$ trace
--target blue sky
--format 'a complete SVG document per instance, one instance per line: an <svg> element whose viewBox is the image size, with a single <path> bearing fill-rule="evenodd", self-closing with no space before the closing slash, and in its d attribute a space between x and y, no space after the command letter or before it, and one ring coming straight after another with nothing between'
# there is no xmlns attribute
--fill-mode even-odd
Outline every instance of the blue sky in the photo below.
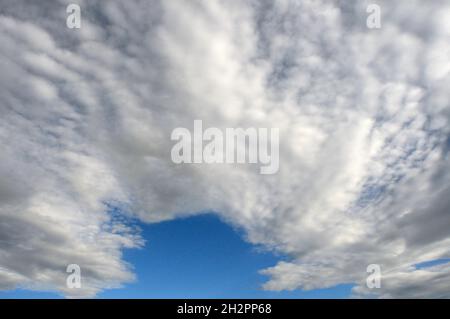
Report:
<svg viewBox="0 0 450 319"><path fill-rule="evenodd" d="M124 259L133 265L137 278L136 282L126 285L120 289L106 290L99 294L98 298L344 298L349 296L352 285L341 285L334 288L309 291L294 291L274 292L261 290L261 286L267 278L257 271L275 265L277 261L283 258L257 248L241 240L243 235L211 214L208 214L149 225L140 224L147 243L143 249L129 249L125 251ZM0 292L0 298L57 298L62 296L55 293L47 292L37 292L22 290L16 290L7 292Z"/></svg>

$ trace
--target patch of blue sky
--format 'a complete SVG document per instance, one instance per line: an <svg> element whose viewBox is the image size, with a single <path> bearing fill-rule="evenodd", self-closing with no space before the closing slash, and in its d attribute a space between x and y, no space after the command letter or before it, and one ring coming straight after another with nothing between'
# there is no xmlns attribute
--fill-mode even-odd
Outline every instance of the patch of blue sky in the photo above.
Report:
<svg viewBox="0 0 450 319"><path fill-rule="evenodd" d="M416 264L413 266L417 269L423 269L431 267L448 263L450 263L450 258L443 258L441 259L437 259L424 262Z"/></svg>
<svg viewBox="0 0 450 319"><path fill-rule="evenodd" d="M125 285L121 288L105 290L99 294L97 298L257 298L349 298L353 284L344 284L331 288L306 291L297 290L276 292L263 290L262 285L269 278L259 273L262 269L273 266L279 261L287 258L263 250L244 241L241 234L211 213L192 217L154 224L138 224L147 243L143 249L128 249L124 251L124 259L133 266L137 281ZM0 292L0 298L62 298L60 294L49 292L41 292L22 290L16 290L7 292Z"/></svg>

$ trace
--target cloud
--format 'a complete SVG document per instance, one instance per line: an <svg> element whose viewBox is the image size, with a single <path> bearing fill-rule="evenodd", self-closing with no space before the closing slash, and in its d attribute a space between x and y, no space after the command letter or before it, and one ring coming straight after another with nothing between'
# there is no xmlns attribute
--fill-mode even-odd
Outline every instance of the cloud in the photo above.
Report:
<svg viewBox="0 0 450 319"><path fill-rule="evenodd" d="M448 298L449 268L449 264L447 264L432 267L427 269L414 269L412 266L407 269L396 269L382 276L382 280L383 284L375 295L372 290L363 285L356 286L352 291L355 298L371 298L375 297L382 298L407 298L411 299L424 298L432 298L436 299L443 298ZM432 287L432 289L425 289L428 287Z"/></svg>
<svg viewBox="0 0 450 319"><path fill-rule="evenodd" d="M382 12L382 29L366 29L367 1L133 1L80 1L83 22L80 30L65 28L65 6L69 1L48 2L44 5L6 0L0 12L1 69L0 84L0 142L2 146L0 169L0 288L56 289L69 296L92 296L102 290L133 280L132 267L122 260L122 248L143 246L138 230L128 223L130 217L151 223L214 210L226 221L245 230L247 240L291 257L262 272L270 276L265 289L314 289L354 282L356 295L364 291L367 265L377 263L386 274L379 297L416 296L412 290L420 288L424 297L450 297L445 266L426 271L408 268L417 263L449 256L449 136L450 75L448 15L450 8L444 1L379 1ZM201 119L207 127L280 127L280 172L274 176L262 175L253 165L176 165L170 161L171 133L175 127L192 128L194 119ZM65 266L74 263L80 264L84 281L82 290L65 289ZM442 285L431 285L425 278L442 278ZM120 213L110 207L120 207Z"/></svg>

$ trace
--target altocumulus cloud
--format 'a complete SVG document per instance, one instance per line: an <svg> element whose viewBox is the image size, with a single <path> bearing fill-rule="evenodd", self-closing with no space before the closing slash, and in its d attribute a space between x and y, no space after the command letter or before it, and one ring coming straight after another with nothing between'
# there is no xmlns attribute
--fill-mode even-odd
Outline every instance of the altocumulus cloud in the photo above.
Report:
<svg viewBox="0 0 450 319"><path fill-rule="evenodd" d="M82 29L70 30L65 25L67 1L25 1L1 0L0 11L0 289L55 289L69 297L90 297L103 290L134 280L132 268L122 258L122 249L144 246L138 230L127 222L130 217L153 223L208 211L217 212L224 220L245 230L247 241L287 255L291 258L261 272L269 276L264 288L273 290L326 288L343 283L355 283L354 297L450 297L450 273L448 264L419 269L413 266L424 261L450 257L450 135L448 122L450 115L450 4L446 1L377 1L382 11L382 29L367 29L366 22L368 1L78 1L82 9ZM207 127L280 127L280 171L274 175L261 175L255 166L212 165L182 166L170 162L170 132L177 127L192 127L193 119L202 119ZM83 282L82 289L66 289L66 265L77 262L82 268ZM382 265L382 289L365 289L366 266L373 263ZM121 207L120 214L111 214L110 205Z"/></svg>

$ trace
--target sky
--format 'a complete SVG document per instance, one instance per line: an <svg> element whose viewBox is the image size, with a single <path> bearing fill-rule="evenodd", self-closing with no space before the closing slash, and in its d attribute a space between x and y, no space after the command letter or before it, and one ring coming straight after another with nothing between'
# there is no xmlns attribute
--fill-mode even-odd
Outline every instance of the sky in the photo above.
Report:
<svg viewBox="0 0 450 319"><path fill-rule="evenodd" d="M265 277L257 272L261 269L274 265L279 260L285 258L266 251L261 247L254 247L243 241L238 231L232 228L221 221L213 213L150 225L140 224L143 229L143 236L148 242L145 248L138 250L126 250L123 258L133 266L137 277L135 281L118 289L107 290L99 294L97 298L284 298L345 298L350 295L351 285L344 285L327 289L304 292L298 291L271 292L262 289ZM0 298L63 298L63 295L53 292L45 292L22 290L0 292Z"/></svg>
<svg viewBox="0 0 450 319"><path fill-rule="evenodd" d="M130 1L0 0L0 287L0 299L32 296L77 298L206 297L450 298L450 90L450 2L443 0L376 1L381 13L380 28L369 28L367 7L375 1L288 0L190 1L134 0ZM177 164L171 159L172 133L177 127L192 130L196 119L211 128L275 128L279 130L279 171L266 176L253 164ZM75 2L81 7L81 28L68 29L66 6ZM68 287L66 266L75 263L81 268L82 286L76 289ZM371 289L366 283L368 265L381 267L381 288Z"/></svg>

